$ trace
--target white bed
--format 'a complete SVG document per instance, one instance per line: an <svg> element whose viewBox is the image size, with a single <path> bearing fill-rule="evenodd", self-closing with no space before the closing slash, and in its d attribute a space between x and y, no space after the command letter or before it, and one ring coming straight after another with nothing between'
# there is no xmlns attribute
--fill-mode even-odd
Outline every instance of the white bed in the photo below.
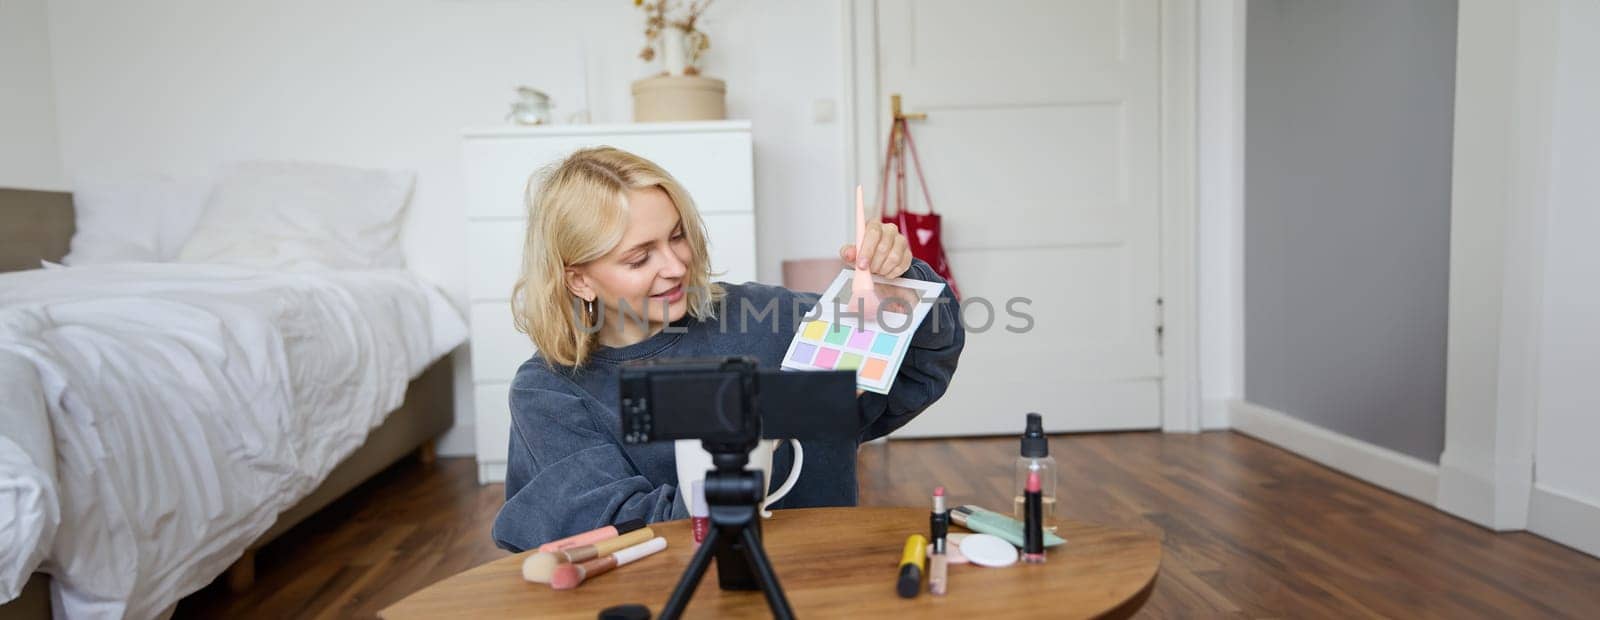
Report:
<svg viewBox="0 0 1600 620"><path fill-rule="evenodd" d="M190 179L75 175L73 194L0 189L0 273L0 318L0 618L54 616L150 618L167 614L178 600L229 569L230 587L248 587L253 549L408 452L426 446L450 424L448 364L433 364L466 338L463 321L437 291L406 270L399 235L415 176L409 172L303 162L246 161L224 165L213 175ZM38 268L40 259L59 260L71 267Z"/></svg>
<svg viewBox="0 0 1600 620"><path fill-rule="evenodd" d="M401 403L408 382L464 340L466 326L436 290L404 270L292 272L201 264L126 263L0 273L0 595L13 594L34 570L51 573L57 609L70 617L156 617L170 610L181 597L207 584L273 525L279 514L306 496Z"/></svg>

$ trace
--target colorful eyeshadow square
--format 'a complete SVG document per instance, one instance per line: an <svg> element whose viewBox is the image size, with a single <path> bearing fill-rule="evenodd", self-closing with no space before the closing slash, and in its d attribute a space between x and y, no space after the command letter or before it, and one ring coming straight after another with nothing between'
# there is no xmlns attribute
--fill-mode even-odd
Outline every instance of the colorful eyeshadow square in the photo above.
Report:
<svg viewBox="0 0 1600 620"><path fill-rule="evenodd" d="M816 352L817 348L815 345L804 343L796 343L793 354L791 356L791 361L804 364L809 364Z"/></svg>
<svg viewBox="0 0 1600 620"><path fill-rule="evenodd" d="M872 352L877 354L888 355L893 355L897 341L897 335L879 332L872 346Z"/></svg>
<svg viewBox="0 0 1600 620"><path fill-rule="evenodd" d="M829 325L823 340L829 344L840 345L844 345L850 335L851 331L848 327L835 323Z"/></svg>
<svg viewBox="0 0 1600 620"><path fill-rule="evenodd" d="M824 347L818 353L813 364L818 367L830 369L834 368L840 352L840 350Z"/></svg>
<svg viewBox="0 0 1600 620"><path fill-rule="evenodd" d="M863 378L873 381L881 380L887 367L887 361L883 359L875 357L868 357L865 364L858 373Z"/></svg>
<svg viewBox="0 0 1600 620"><path fill-rule="evenodd" d="M846 352L840 358L836 370L853 370L859 368L863 357L859 354Z"/></svg>
<svg viewBox="0 0 1600 620"><path fill-rule="evenodd" d="M865 350L871 347L876 332L870 331L856 331L850 335L849 344L850 348Z"/></svg>
<svg viewBox="0 0 1600 620"><path fill-rule="evenodd" d="M803 331L804 338L811 340L821 340L829 323L822 321L811 321L806 324Z"/></svg>

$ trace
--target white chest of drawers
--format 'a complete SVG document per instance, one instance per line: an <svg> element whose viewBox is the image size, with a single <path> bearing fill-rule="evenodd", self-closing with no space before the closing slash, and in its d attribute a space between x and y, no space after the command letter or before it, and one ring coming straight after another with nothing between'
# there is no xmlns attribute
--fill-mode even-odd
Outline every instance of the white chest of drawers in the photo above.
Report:
<svg viewBox="0 0 1600 620"><path fill-rule="evenodd" d="M475 440L480 484L503 481L506 467L510 419L507 390L518 367L535 352L530 340L511 323L510 293L520 268L526 222L525 187L531 175L582 147L608 145L632 152L658 163L687 189L702 214L710 241L712 270L727 273L715 279L738 283L756 279L752 141L749 121L717 121L713 122L477 128L464 130L462 160L467 199L466 212Z"/></svg>

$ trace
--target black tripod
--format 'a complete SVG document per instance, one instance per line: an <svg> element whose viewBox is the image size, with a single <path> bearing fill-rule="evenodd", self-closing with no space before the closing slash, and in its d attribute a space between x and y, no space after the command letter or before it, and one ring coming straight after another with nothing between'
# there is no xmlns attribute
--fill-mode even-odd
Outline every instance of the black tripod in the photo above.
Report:
<svg viewBox="0 0 1600 620"><path fill-rule="evenodd" d="M774 617L780 620L791 620L793 614L761 542L759 508L765 496L765 479L762 470L744 470L754 440L747 444L719 443L705 440L701 443L712 456L714 468L708 472L704 485L710 520L709 532L686 569L659 617L666 620L678 620L714 556L717 561L719 584L723 590L763 590Z"/></svg>

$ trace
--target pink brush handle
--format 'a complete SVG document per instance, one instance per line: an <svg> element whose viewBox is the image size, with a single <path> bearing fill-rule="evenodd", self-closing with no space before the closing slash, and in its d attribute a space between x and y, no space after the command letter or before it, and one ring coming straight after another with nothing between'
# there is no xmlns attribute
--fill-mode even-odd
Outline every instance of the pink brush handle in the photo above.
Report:
<svg viewBox="0 0 1600 620"><path fill-rule="evenodd" d="M856 241L855 240L859 257L860 247L864 239L865 219L863 192L862 186L858 185L856 189L856 211L855 215Z"/></svg>
<svg viewBox="0 0 1600 620"><path fill-rule="evenodd" d="M866 225L862 187L858 185L856 189L856 270L853 277L852 290L859 298L873 291L873 284L870 274L864 268L860 267L864 249L862 245L864 241L864 234Z"/></svg>
<svg viewBox="0 0 1600 620"><path fill-rule="evenodd" d="M544 544L539 547L538 552L552 552L564 549L596 543L607 539L616 537L618 533L616 527L612 524L562 539Z"/></svg>

